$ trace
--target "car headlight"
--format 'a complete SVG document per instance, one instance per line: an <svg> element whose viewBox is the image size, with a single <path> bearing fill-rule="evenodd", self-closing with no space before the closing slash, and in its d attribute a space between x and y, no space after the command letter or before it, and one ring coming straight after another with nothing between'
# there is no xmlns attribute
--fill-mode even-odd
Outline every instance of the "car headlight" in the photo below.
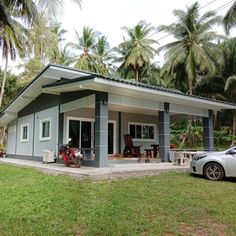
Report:
<svg viewBox="0 0 236 236"><path fill-rule="evenodd" d="M203 158L207 157L207 154L202 155L204 154L198 154L200 155L196 155L192 158L195 160L199 160Z"/></svg>

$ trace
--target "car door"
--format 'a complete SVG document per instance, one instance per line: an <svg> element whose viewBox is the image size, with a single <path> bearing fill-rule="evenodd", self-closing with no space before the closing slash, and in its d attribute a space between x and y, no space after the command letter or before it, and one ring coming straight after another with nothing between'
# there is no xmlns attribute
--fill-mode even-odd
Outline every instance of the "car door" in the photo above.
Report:
<svg viewBox="0 0 236 236"><path fill-rule="evenodd" d="M227 171L229 176L234 177L236 177L236 148L232 149L235 151L235 154L231 154L227 155L227 167L228 171Z"/></svg>

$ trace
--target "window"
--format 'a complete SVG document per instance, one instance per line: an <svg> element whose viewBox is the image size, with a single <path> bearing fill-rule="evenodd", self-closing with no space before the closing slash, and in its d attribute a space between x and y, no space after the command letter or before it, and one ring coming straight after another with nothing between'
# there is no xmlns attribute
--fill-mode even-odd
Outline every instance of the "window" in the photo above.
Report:
<svg viewBox="0 0 236 236"><path fill-rule="evenodd" d="M51 120L49 119L44 119L46 120L41 120L40 123L40 141L45 141L50 140L51 136Z"/></svg>
<svg viewBox="0 0 236 236"><path fill-rule="evenodd" d="M29 125L28 124L24 124L22 125L21 126L21 142L28 142L29 130Z"/></svg>
<svg viewBox="0 0 236 236"><path fill-rule="evenodd" d="M129 123L129 132L133 139L145 141L151 141L155 140L155 125L153 124L145 124L133 123Z"/></svg>

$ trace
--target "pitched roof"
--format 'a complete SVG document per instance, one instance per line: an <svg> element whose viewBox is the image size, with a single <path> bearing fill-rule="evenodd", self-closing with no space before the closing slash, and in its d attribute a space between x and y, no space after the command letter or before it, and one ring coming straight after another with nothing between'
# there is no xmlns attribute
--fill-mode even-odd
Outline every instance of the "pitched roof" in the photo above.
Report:
<svg viewBox="0 0 236 236"><path fill-rule="evenodd" d="M166 88L158 86L141 83L135 81L118 78L114 78L102 75L96 73L88 72L65 66L52 64L49 64L32 81L10 102L10 104L3 109L0 115L0 125L8 123L18 115L16 114L43 92L51 89L60 88L58 87L64 88L70 85L73 89L77 89L76 84L87 83L87 89L98 90L110 92L112 88L116 88L115 92L120 93L121 89L129 91L136 91L138 97L142 97L144 93L140 93L140 91L145 91L145 93L151 95L155 94L155 98L170 99L166 102L184 101L185 100L192 104L196 103L196 106L200 107L201 103L205 105L205 109L209 104L209 109L236 109L236 104L209 98L193 95L183 93L179 90Z"/></svg>

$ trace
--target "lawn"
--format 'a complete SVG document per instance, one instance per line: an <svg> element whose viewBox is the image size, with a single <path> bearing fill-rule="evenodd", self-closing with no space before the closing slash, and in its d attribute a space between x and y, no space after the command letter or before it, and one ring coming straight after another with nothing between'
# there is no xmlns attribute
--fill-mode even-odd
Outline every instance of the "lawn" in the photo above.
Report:
<svg viewBox="0 0 236 236"><path fill-rule="evenodd" d="M236 188L235 181L212 182L201 178L194 178L190 174L169 172L156 177L132 178L123 180L105 181L92 181L88 180L82 181L61 175L57 176L44 174L36 170L10 166L0 163L0 235L101 235L209 235L236 235Z"/></svg>

